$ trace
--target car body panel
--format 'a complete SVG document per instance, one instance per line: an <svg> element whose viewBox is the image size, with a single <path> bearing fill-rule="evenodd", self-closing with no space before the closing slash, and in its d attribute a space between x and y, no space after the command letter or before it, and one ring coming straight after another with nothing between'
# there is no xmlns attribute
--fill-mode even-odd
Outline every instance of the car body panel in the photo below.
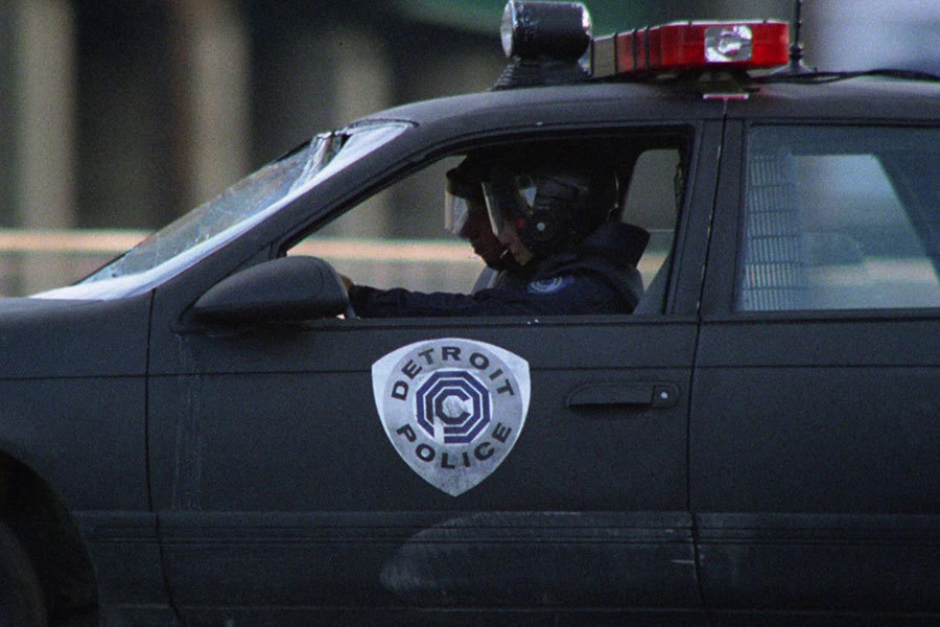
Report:
<svg viewBox="0 0 940 627"><path fill-rule="evenodd" d="M150 508L146 431L146 366L150 294L140 298L101 302L12 299L0 301L0 352L8 357L0 361L0 449L50 485L71 513L69 522L80 529L99 574L100 599L103 604L132 608L161 606L169 612L157 537L156 518Z"/></svg>
<svg viewBox="0 0 940 627"><path fill-rule="evenodd" d="M565 396L589 381L675 385L683 399L688 382L692 342L675 343L677 362L665 367L663 354L648 360L639 337L656 346L656 336L694 338L694 325L660 327L631 324L559 329L523 326L476 328L468 324L460 327L460 337L485 340L523 356L536 366L532 372L533 398L524 432L507 460L480 485L456 500L426 484L398 459L376 417L370 386L370 360L413 340L433 338L454 329L365 327L359 329L283 331L280 339L231 338L206 348L205 364L225 363L228 373L185 376L155 381L151 403L155 410L180 397L198 398L206 409L170 416L152 429L155 452L182 429L196 433L194 467L174 469L182 494L198 494L198 502L169 503L168 519L180 525L164 528L167 565L180 570L181 596L211 563L246 562L249 553L264 585L246 575L244 594L274 594L294 580L294 573L276 567L286 561L309 570L309 596L294 597L299 605L355 605L399 591L396 581L374 575L397 567L403 549L387 535L413 537L403 543L439 555L444 564L466 562L463 551L489 553L497 564L535 559L526 577L548 596L527 601L554 605L558 594L577 604L630 605L622 594L638 595L654 606L666 598L662 594L684 578L683 606L694 605L697 589L687 561L692 558L690 528L676 525L686 501L684 452L686 428L685 403L664 410L602 410L585 417L564 408ZM621 570L599 572L588 597L570 598L572 581L547 566L571 561L570 554L596 551L609 534L624 537L619 560L632 564L649 547L629 534L657 533L674 539L674 550L656 549L657 560L632 575L639 585L624 589ZM412 582L411 598L445 595L435 603L506 604L510 599L491 593L481 599L472 582L489 581L499 590L514 590L510 578L518 571L500 569L449 584L437 577ZM283 362L299 369L289 373L265 372L256 364L242 371L228 356L234 349L248 363L258 347L283 346ZM647 527L634 531L620 528L618 514L596 513L583 523L576 512L602 512L616 506L631 511L649 511ZM310 512L295 518L260 518L265 524L244 526L241 518L213 517L213 512L269 511ZM216 524L214 535L239 534L240 544L205 544L198 560L191 557L200 537L191 533ZM597 368L606 360L587 357L578 347L598 345L601 336L614 362L630 355L631 368ZM317 512L358 512L355 537L342 525L320 526ZM572 525L597 540L571 539L567 523L557 529L542 520L575 515ZM339 587L324 584L334 571L316 572L342 563L347 578L358 584ZM417 528L399 522L403 511L434 513L426 527ZM304 545L325 533L327 547L311 553ZM503 518L520 535L503 539ZM537 552L524 549L536 541ZM603 482L586 480L603 474ZM566 364L557 355L573 356ZM157 493L156 508L165 507ZM230 580L223 591L233 593Z"/></svg>
<svg viewBox="0 0 940 627"><path fill-rule="evenodd" d="M940 604L937 563L940 498L929 486L940 473L936 452L940 442L937 323L935 310L890 308L869 310L734 312L732 294L745 181L741 169L723 170L717 203L728 210L716 216L706 287L694 382L690 430L690 495L699 534L703 594L708 605L738 609L771 607L819 611L938 612ZM748 126L729 122L725 154L742 164ZM898 125L903 128L924 111L916 105L903 110ZM772 111L774 123L781 124L786 112ZM880 114L876 92L870 114ZM819 124L815 115L798 123Z"/></svg>

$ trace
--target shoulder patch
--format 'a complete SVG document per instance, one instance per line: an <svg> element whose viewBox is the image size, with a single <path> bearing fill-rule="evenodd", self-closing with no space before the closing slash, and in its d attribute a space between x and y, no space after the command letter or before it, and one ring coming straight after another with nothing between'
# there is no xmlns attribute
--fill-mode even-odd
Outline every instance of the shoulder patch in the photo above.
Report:
<svg viewBox="0 0 940 627"><path fill-rule="evenodd" d="M553 294L558 292L574 282L574 278L570 276L563 276L540 280L529 283L527 287L527 292L531 294Z"/></svg>

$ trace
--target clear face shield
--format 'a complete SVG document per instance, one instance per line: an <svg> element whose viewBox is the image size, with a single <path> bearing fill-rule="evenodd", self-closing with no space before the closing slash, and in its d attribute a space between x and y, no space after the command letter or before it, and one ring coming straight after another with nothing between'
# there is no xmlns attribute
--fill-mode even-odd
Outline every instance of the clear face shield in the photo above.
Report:
<svg viewBox="0 0 940 627"><path fill-rule="evenodd" d="M493 232L499 237L503 235L505 221L523 218L533 213L538 189L534 178L526 174L498 177L493 182L483 182L483 192Z"/></svg>
<svg viewBox="0 0 940 627"><path fill-rule="evenodd" d="M466 198L452 194L445 190L444 215L444 230L459 237L468 220L470 208Z"/></svg>
<svg viewBox="0 0 940 627"><path fill-rule="evenodd" d="M463 180L455 170L450 170L446 176L444 207L444 227L446 231L465 239L469 236L466 230L470 227L471 215L474 211L485 211L483 194L480 183L474 183Z"/></svg>

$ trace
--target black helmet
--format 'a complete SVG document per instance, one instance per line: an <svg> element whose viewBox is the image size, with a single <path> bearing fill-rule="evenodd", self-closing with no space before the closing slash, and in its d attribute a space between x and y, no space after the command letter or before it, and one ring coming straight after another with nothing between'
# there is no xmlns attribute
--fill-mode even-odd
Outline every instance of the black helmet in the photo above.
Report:
<svg viewBox="0 0 940 627"><path fill-rule="evenodd" d="M521 242L536 255L540 256L569 248L575 245L609 217L616 201L616 179L612 166L595 160L567 159L555 159L528 164L500 164L493 167L489 181L484 182L483 186L494 232L501 233L504 218L510 220L515 226Z"/></svg>

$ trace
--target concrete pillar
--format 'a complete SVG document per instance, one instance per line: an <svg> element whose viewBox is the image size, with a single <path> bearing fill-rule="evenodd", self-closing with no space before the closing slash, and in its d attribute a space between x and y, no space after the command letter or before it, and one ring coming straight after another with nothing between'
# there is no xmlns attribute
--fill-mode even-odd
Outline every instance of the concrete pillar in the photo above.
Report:
<svg viewBox="0 0 940 627"><path fill-rule="evenodd" d="M332 68L332 100L333 118L345 124L366 115L388 107L392 99L392 70L386 54L377 38L367 31L345 27L327 32L316 54ZM352 212L345 215L331 233L353 237L384 237L390 228L392 205L389 194L380 194Z"/></svg>
<svg viewBox="0 0 940 627"><path fill-rule="evenodd" d="M14 0L13 18L15 22L11 54L15 69L14 75L15 121L14 146L9 152L16 160L14 171L16 225L27 228L58 229L73 227L75 219L75 149L74 18L71 5L67 0ZM19 292L28 293L68 282L71 278L66 258L31 253L21 259Z"/></svg>
<svg viewBox="0 0 940 627"><path fill-rule="evenodd" d="M180 109L183 118L179 126L182 136L178 138L184 170L189 176L184 204L191 208L210 199L247 174L250 167L250 41L240 4L226 0L177 0L172 4L175 18L171 39L176 47L173 57L179 82Z"/></svg>

